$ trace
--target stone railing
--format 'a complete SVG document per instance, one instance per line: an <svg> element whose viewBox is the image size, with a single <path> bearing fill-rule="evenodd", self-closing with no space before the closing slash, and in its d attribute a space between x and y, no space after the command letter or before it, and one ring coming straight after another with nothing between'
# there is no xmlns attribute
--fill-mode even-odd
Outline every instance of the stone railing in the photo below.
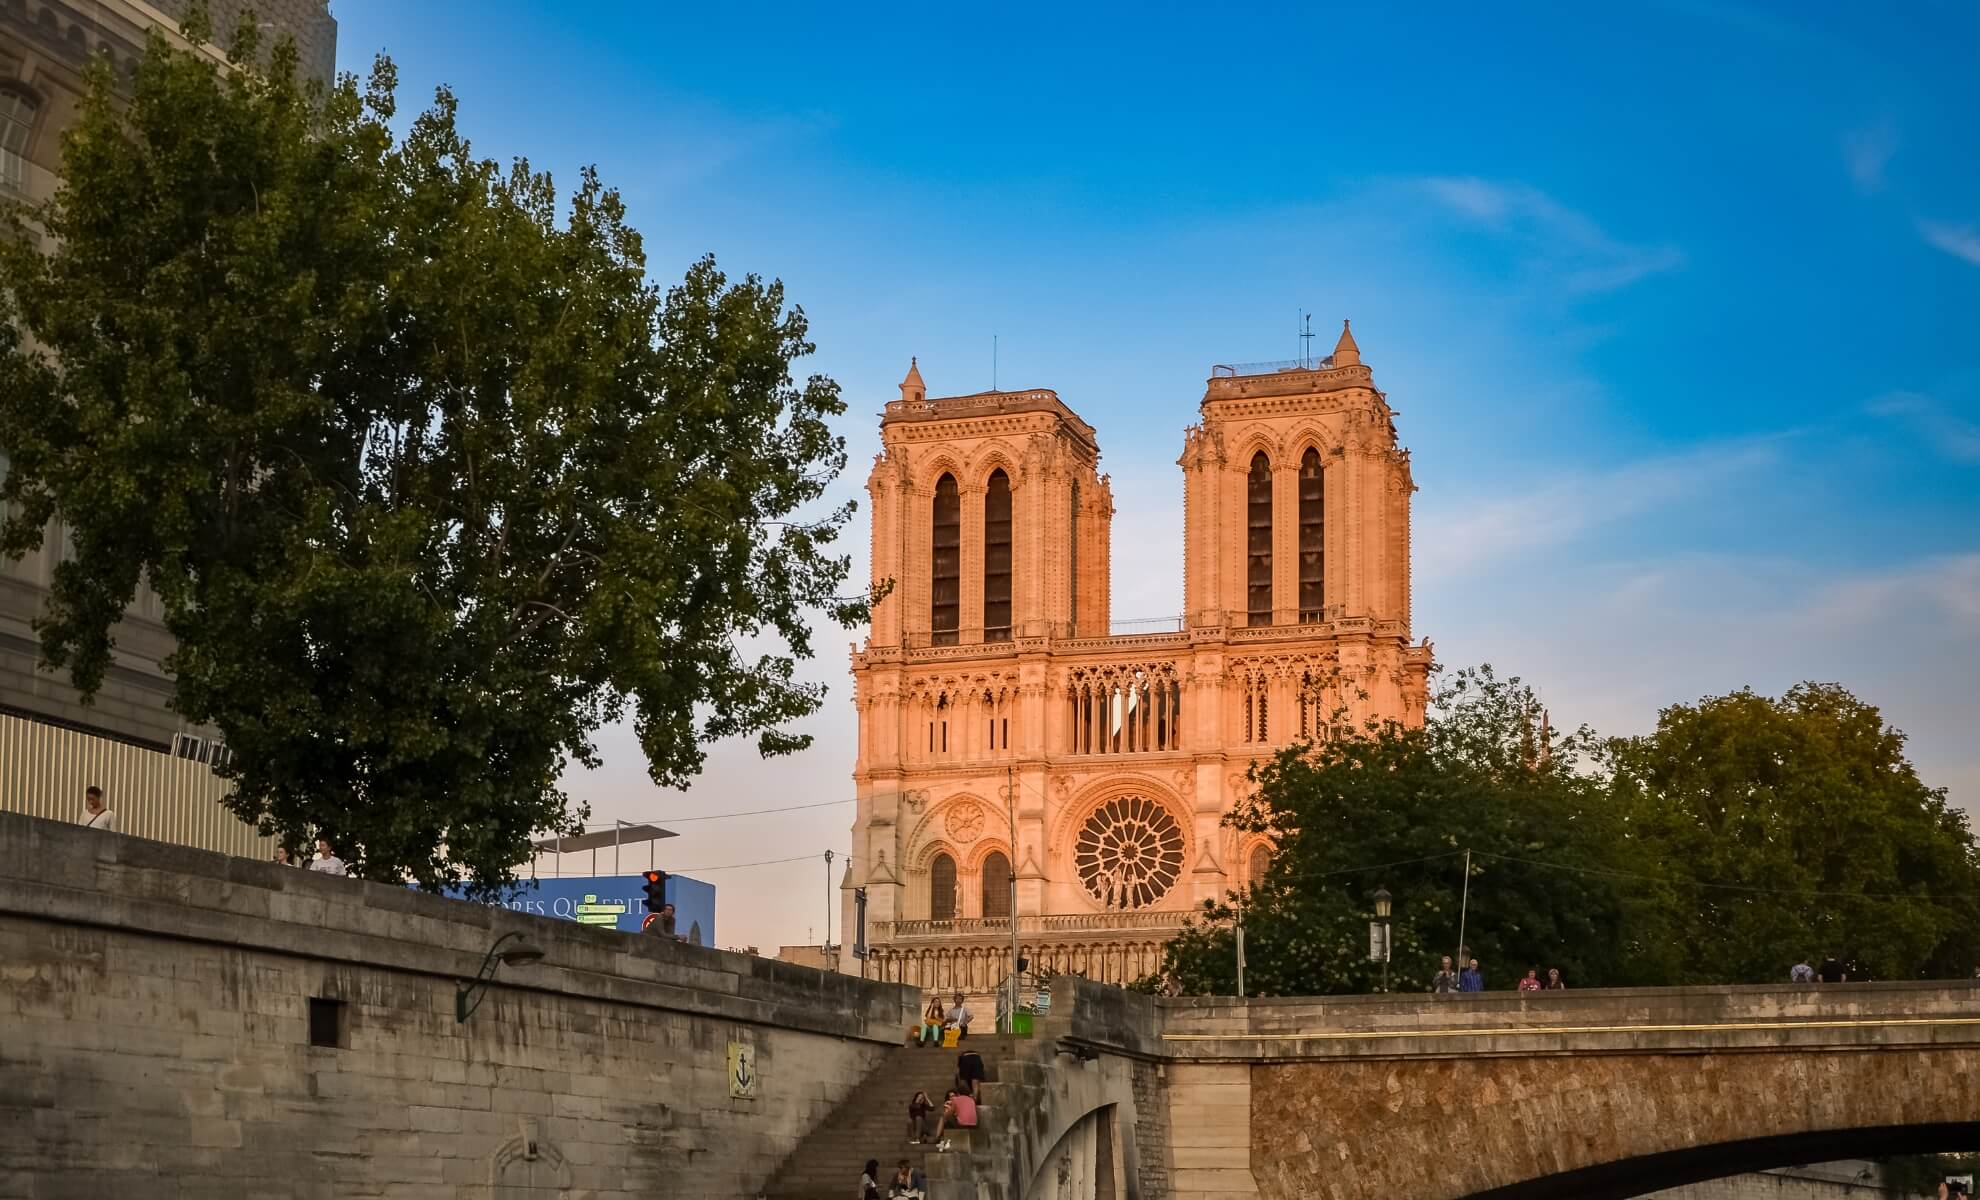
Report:
<svg viewBox="0 0 1980 1200"><path fill-rule="evenodd" d="M1171 930L1179 928L1189 912L1134 911L1067 914L1019 915L1019 933L1115 932L1133 930ZM954 918L942 919L905 920L876 925L876 939L915 937L941 938L1011 932L1009 918Z"/></svg>

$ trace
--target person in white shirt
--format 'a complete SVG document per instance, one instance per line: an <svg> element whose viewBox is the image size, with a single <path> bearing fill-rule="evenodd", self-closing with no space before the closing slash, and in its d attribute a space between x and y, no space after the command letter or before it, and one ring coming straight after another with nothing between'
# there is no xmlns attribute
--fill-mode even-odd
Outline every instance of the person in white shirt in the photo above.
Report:
<svg viewBox="0 0 1980 1200"><path fill-rule="evenodd" d="M107 807L102 789L92 784L86 790L84 821L85 827L114 831L118 829L116 813Z"/></svg>
<svg viewBox="0 0 1980 1200"><path fill-rule="evenodd" d="M963 993L957 991L953 998L953 1005L946 1017L946 1023L959 1031L959 1038L966 1037L974 1014L965 1006Z"/></svg>
<svg viewBox="0 0 1980 1200"><path fill-rule="evenodd" d="M344 862L334 854L331 842L325 838L319 838L316 843L317 855L309 864L309 870L336 876L347 876L348 873Z"/></svg>

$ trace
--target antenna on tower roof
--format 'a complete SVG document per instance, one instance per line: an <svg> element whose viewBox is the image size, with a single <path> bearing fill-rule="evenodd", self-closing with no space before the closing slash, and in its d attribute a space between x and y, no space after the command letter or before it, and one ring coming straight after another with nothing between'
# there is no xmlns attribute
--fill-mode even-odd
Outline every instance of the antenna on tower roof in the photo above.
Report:
<svg viewBox="0 0 1980 1200"><path fill-rule="evenodd" d="M1301 314L1303 323L1299 334L1300 342L1300 349L1299 360L1302 368L1312 366L1311 349L1311 339L1315 336L1311 330L1311 312Z"/></svg>
<svg viewBox="0 0 1980 1200"><path fill-rule="evenodd" d="M993 375L992 392L998 390L998 335L993 333Z"/></svg>

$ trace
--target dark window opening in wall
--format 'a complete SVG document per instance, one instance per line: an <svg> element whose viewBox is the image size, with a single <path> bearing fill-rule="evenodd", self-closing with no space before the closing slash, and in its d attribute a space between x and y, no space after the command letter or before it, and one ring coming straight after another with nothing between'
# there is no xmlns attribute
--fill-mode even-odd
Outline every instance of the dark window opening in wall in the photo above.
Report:
<svg viewBox="0 0 1980 1200"><path fill-rule="evenodd" d="M955 860L944 852L936 856L931 865L930 874L930 919L935 920L953 920L957 915L957 870Z"/></svg>
<svg viewBox="0 0 1980 1200"><path fill-rule="evenodd" d="M1002 852L993 852L984 859L980 870L981 884L982 916L987 919L1005 919L1011 915L1011 874L1009 860Z"/></svg>
<svg viewBox="0 0 1980 1200"><path fill-rule="evenodd" d="M1070 522L1069 577L1070 588L1069 601L1069 619L1076 633L1078 618L1078 593L1079 565L1078 561L1079 535L1078 519L1080 498L1078 481L1074 480L1071 489Z"/></svg>
<svg viewBox="0 0 1980 1200"><path fill-rule="evenodd" d="M340 1048L348 1045L345 1033L345 1001L336 999L311 996L308 1000L308 1028L310 1044L315 1047Z"/></svg>
<svg viewBox="0 0 1980 1200"><path fill-rule="evenodd" d="M1002 736L1001 739L1001 748L1005 749L1009 749L1008 728L1008 718L1002 718L1001 723Z"/></svg>
<svg viewBox="0 0 1980 1200"><path fill-rule="evenodd" d="M941 751L945 754L948 750L948 745L947 730L948 722L945 720L940 723L941 733L940 741L941 743Z"/></svg>
<svg viewBox="0 0 1980 1200"><path fill-rule="evenodd" d="M959 491L954 477L945 473L937 483L933 507L931 619L932 643L936 645L957 645L960 611L960 551L961 529Z"/></svg>
<svg viewBox="0 0 1980 1200"><path fill-rule="evenodd" d="M1318 450L1308 447L1302 458L1298 479L1299 606L1301 623L1313 623L1321 620L1324 601L1324 474Z"/></svg>
<svg viewBox="0 0 1980 1200"><path fill-rule="evenodd" d="M34 99L20 92L9 89L0 92L0 185L18 192L25 191L27 154L38 107Z"/></svg>
<svg viewBox="0 0 1980 1200"><path fill-rule="evenodd" d="M1248 626L1263 626L1272 624L1273 591L1272 542L1273 538L1272 475L1269 460L1262 451L1254 455L1247 478L1247 543L1248 565L1247 574Z"/></svg>
<svg viewBox="0 0 1980 1200"><path fill-rule="evenodd" d="M1012 637L1012 614L1013 562L1011 493L1007 475L1002 469L992 472L986 489L984 505L984 637L986 641L1006 641Z"/></svg>

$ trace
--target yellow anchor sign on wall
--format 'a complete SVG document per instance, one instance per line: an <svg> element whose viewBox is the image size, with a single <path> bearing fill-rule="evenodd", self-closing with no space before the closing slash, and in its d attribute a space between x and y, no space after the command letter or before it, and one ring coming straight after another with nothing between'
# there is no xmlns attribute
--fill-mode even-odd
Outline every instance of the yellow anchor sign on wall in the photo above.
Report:
<svg viewBox="0 0 1980 1200"><path fill-rule="evenodd" d="M755 1097L758 1077L756 1069L754 1048L751 1044L731 1041L728 1045L728 1072L730 1088L732 1098L751 1098Z"/></svg>

